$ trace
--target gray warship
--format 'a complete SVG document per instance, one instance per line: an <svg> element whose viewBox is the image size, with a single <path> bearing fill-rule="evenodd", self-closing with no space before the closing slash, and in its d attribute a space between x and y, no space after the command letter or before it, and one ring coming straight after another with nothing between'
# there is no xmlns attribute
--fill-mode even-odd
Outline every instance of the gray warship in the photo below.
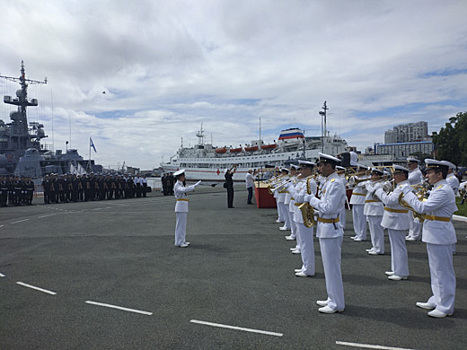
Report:
<svg viewBox="0 0 467 350"><path fill-rule="evenodd" d="M40 178L47 174L54 173L58 174L75 173L82 174L93 171L99 171L100 166L94 164L93 160L85 160L76 149L67 149L65 153L60 150L53 151L49 150L41 144L41 140L49 136L45 135L44 125L37 122L28 122L27 115L27 107L38 107L38 99L28 99L27 89L29 84L47 84L47 78L41 81L26 79L24 62L21 61L20 78L0 75L0 77L14 82L18 82L21 88L16 91L16 99L9 96L4 96L4 103L17 106L17 111L10 111L10 122L6 123L3 119L0 119L0 176L14 175L35 178Z"/></svg>

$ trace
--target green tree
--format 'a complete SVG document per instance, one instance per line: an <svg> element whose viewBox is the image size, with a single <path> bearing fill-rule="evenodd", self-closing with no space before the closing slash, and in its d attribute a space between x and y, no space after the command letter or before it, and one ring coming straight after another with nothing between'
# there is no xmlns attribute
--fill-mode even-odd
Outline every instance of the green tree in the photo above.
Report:
<svg viewBox="0 0 467 350"><path fill-rule="evenodd" d="M437 153L436 158L450 161L455 164L460 165L467 165L467 112L459 113L454 117L450 117L449 122L437 133L433 132L433 140Z"/></svg>

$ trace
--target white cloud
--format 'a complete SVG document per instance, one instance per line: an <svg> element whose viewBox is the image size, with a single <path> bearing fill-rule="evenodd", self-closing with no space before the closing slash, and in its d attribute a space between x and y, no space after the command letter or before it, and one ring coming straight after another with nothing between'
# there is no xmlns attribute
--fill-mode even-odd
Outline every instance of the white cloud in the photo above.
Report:
<svg viewBox="0 0 467 350"><path fill-rule="evenodd" d="M51 143L52 101L54 108L54 141L56 149L71 137L72 143L87 158L90 135L99 151L92 158L105 165L127 164L149 169L175 153L183 137L185 145L196 143L195 133L202 122L208 139L219 145L244 144L258 137L258 118L261 118L266 142L276 139L281 127L301 125L310 133L319 134L320 120L317 113L325 99L331 108L328 123L330 131L342 133L349 143L362 149L383 140L385 130L404 122L427 120L431 131L441 127L449 117L466 110L466 28L464 24L467 3L461 0L437 1L345 1L341 0L319 1L246 1L141 0L137 2L119 1L73 1L45 0L40 3L25 0L2 3L0 70L5 75L17 75L20 61L24 58L28 76L33 79L49 78L48 87L37 90L31 86L29 95L40 94L41 109L30 114L44 122ZM14 94L14 85L3 85L6 94ZM2 106L0 118L8 119L7 110Z"/></svg>

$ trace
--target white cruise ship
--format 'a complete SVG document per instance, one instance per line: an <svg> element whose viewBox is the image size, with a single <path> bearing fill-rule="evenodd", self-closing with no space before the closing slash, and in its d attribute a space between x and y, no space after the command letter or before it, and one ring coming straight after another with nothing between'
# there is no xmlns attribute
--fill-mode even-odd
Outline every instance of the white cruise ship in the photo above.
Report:
<svg viewBox="0 0 467 350"><path fill-rule="evenodd" d="M181 147L176 155L172 156L169 162L161 163L161 167L165 173L174 172L180 169L186 169L186 176L188 180L224 181L224 169L230 169L233 165L237 165L237 170L233 177L234 181L244 181L247 169L263 169L273 167L282 167L299 159L308 159L314 161L318 156L319 152L334 155L347 151L347 142L339 136L327 136L305 137L303 130L296 128L292 128L281 131L277 143L265 144L260 140L254 140L243 147L234 148L230 147L216 147L204 142L204 132L202 128L197 132L198 144L193 147Z"/></svg>

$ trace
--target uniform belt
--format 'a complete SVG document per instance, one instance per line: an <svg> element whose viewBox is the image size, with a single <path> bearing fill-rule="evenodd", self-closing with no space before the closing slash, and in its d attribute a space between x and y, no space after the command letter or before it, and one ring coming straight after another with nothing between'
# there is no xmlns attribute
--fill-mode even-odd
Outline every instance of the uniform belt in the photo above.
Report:
<svg viewBox="0 0 467 350"><path fill-rule="evenodd" d="M380 203L380 201L376 200L365 200L365 203L373 203L377 202Z"/></svg>
<svg viewBox="0 0 467 350"><path fill-rule="evenodd" d="M292 196L291 199L291 200L295 200Z"/></svg>
<svg viewBox="0 0 467 350"><path fill-rule="evenodd" d="M299 206L303 204L304 203L294 203L294 205L298 207Z"/></svg>
<svg viewBox="0 0 467 350"><path fill-rule="evenodd" d="M335 218L336 219L324 218L318 217L318 221L320 222L327 223L335 223L339 222L339 217Z"/></svg>
<svg viewBox="0 0 467 350"><path fill-rule="evenodd" d="M423 218L427 220L438 221L447 222L451 221L451 218L449 217L443 217L432 215L423 215Z"/></svg>
<svg viewBox="0 0 467 350"><path fill-rule="evenodd" d="M402 213L408 213L408 210L402 209L396 209L385 207L384 206L384 210L389 211L387 212Z"/></svg>
<svg viewBox="0 0 467 350"><path fill-rule="evenodd" d="M177 199L177 201L189 201L189 199Z"/></svg>
<svg viewBox="0 0 467 350"><path fill-rule="evenodd" d="M282 190L278 192L281 193L287 193L285 194L290 193L286 190Z"/></svg>
<svg viewBox="0 0 467 350"><path fill-rule="evenodd" d="M352 192L352 195L362 196L366 196L366 194L360 193L356 193Z"/></svg>

